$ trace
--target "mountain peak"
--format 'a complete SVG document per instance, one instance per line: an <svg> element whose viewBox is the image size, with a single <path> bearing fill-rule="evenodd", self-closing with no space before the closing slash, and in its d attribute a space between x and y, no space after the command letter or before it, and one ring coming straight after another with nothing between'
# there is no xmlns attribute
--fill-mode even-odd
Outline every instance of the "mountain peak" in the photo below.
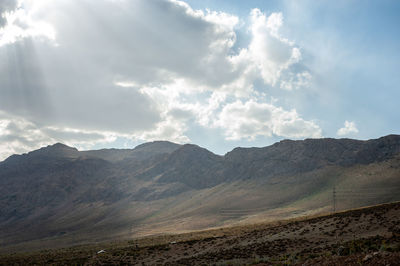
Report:
<svg viewBox="0 0 400 266"><path fill-rule="evenodd" d="M75 149L76 151L76 148L68 146L68 145L58 142L52 145L48 145L47 148L62 149Z"/></svg>
<svg viewBox="0 0 400 266"><path fill-rule="evenodd" d="M43 147L43 149L54 150L63 150L78 151L75 147L71 147L65 144L58 142L52 145L48 145L47 147Z"/></svg>
<svg viewBox="0 0 400 266"><path fill-rule="evenodd" d="M165 141L157 140L158 141L154 141L143 143L135 147L135 149L142 149L146 148L146 149L150 147L154 148L158 148L175 147L173 148L181 146L181 145L168 141Z"/></svg>
<svg viewBox="0 0 400 266"><path fill-rule="evenodd" d="M177 156L189 156L193 154L195 156L202 157L207 156L216 157L214 158L221 157L217 155L206 149L194 144L184 144L178 149L174 152L174 155Z"/></svg>
<svg viewBox="0 0 400 266"><path fill-rule="evenodd" d="M70 147L65 144L60 142L58 142L52 145L48 145L48 146L63 147Z"/></svg>
<svg viewBox="0 0 400 266"><path fill-rule="evenodd" d="M47 147L43 147L37 150L28 153L28 155L39 156L47 156L58 157L75 158L79 157L79 152L76 148L68 146L62 143L56 143L52 145L48 145Z"/></svg>
<svg viewBox="0 0 400 266"><path fill-rule="evenodd" d="M173 152L181 147L181 145L172 142L166 141L152 141L154 142L149 142L141 144L135 147L133 151L138 152L150 152L155 153L153 152L160 153L169 153Z"/></svg>

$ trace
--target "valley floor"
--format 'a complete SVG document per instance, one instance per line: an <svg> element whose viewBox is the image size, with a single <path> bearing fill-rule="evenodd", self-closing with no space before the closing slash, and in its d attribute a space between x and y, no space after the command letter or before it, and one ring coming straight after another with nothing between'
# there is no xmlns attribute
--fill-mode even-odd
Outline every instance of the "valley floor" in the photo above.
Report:
<svg viewBox="0 0 400 266"><path fill-rule="evenodd" d="M341 212L329 215L280 222L272 224L259 224L202 231L177 235L168 235L149 237L134 240L50 250L38 251L30 253L19 253L0 255L0 265L24 265L28 264L47 265L108 265L112 264L123 265L131 264L146 265L289 265L400 265L400 202Z"/></svg>

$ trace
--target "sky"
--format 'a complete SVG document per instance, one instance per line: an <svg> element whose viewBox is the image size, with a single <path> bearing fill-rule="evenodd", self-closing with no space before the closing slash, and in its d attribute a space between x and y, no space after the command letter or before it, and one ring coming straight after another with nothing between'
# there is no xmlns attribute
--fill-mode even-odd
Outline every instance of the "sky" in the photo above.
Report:
<svg viewBox="0 0 400 266"><path fill-rule="evenodd" d="M156 140L166 140L178 143L194 143L222 155L236 147L267 146L283 139L330 138L370 139L400 132L400 118L398 110L400 95L400 15L400 2L385 0L291 1L163 0L0 0L0 160L58 142L76 147L81 150L107 148L132 148L141 143Z"/></svg>

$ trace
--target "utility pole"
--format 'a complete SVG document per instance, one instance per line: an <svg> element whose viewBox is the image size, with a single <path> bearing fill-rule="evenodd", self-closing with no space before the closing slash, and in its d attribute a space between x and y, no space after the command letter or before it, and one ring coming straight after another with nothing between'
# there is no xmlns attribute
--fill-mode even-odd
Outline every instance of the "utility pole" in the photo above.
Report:
<svg viewBox="0 0 400 266"><path fill-rule="evenodd" d="M333 191L333 213L337 212L336 211L336 187L334 184Z"/></svg>

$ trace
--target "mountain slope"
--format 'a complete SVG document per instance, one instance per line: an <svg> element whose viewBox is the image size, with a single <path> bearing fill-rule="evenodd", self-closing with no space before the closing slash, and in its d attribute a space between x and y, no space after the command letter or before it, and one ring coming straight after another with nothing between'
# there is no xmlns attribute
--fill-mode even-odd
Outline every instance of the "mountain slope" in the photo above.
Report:
<svg viewBox="0 0 400 266"><path fill-rule="evenodd" d="M153 178L160 183L171 183L175 182L182 183L192 188L197 189L201 188L212 187L222 182L216 179L216 172L223 167L221 157L212 153L205 149L195 145L186 144L157 163L147 171L139 176L137 177L145 179Z"/></svg>
<svg viewBox="0 0 400 266"><path fill-rule="evenodd" d="M395 135L390 135L382 138L367 141L363 141L347 139L309 139L302 141L297 141L285 140L268 147L260 148L237 148L230 152L225 156L226 160L230 167L227 167L226 173L236 177L233 179L263 177L294 174L307 172L331 165L342 166L350 166L358 164L368 164L383 161L391 158L400 152L400 137Z"/></svg>
<svg viewBox="0 0 400 266"><path fill-rule="evenodd" d="M80 151L62 144L56 144L22 155L14 155L0 163L0 238L3 245L42 241L49 243L61 242L67 244L106 239L199 229L220 226L330 211L332 207L332 188L336 187L338 195L338 208L344 209L396 200L400 200L400 136L391 135L374 140L364 141L345 139L309 139L302 141L286 140L264 148L237 148L223 156L219 156L195 145L180 145L168 142L145 143L133 149L118 150Z"/></svg>

